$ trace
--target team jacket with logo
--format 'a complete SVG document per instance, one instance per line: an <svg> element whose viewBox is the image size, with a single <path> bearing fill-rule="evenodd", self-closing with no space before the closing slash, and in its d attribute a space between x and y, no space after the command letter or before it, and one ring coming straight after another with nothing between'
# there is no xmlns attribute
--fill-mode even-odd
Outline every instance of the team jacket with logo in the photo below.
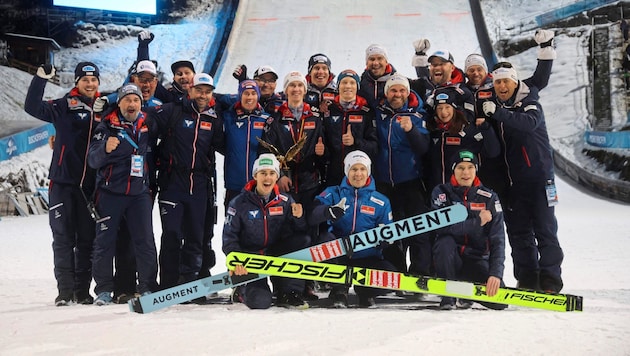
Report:
<svg viewBox="0 0 630 356"><path fill-rule="evenodd" d="M472 258L489 260L489 274L499 278L503 277L505 253L505 238L503 213L496 194L492 191L482 186L480 181L476 178L471 188L460 186L452 175L449 183L436 186L432 192L432 210L456 204L463 204L468 210L468 216L466 220L438 230L436 239L446 234L452 236L457 244L460 255ZM492 214L492 219L483 226L480 225L479 210L489 210Z"/></svg>
<svg viewBox="0 0 630 356"><path fill-rule="evenodd" d="M227 210L223 233L223 251L226 255L233 251L261 254L266 254L268 248L285 239L290 239L293 234L306 231L306 221L304 216L297 218L293 216L291 204L295 202L291 196L279 193L277 184L274 188L268 202L264 203L261 197L255 192L256 181L251 180L235 198L230 202Z"/></svg>
<svg viewBox="0 0 630 356"><path fill-rule="evenodd" d="M97 188L106 190L114 194L131 195L137 195L147 192L149 180L148 171L148 163L146 159L147 150L150 140L145 114L141 112L135 122L131 123L125 120L117 109L107 115L97 127L89 149L88 161L89 165L97 170ZM121 143L112 151L106 154L105 146L109 137L117 137ZM132 158L135 154L142 157L142 167L132 167Z"/></svg>
<svg viewBox="0 0 630 356"><path fill-rule="evenodd" d="M50 180L57 183L80 185L86 188L93 188L95 183L95 170L88 166L87 159L89 145L95 129L98 123L94 117L92 109L93 99L80 95L77 88L73 88L70 92L63 97L55 100L42 101L46 80L35 75L28 90L25 102L25 111L38 119L52 123L56 130L53 154L49 174ZM101 94L97 93L96 98Z"/></svg>
<svg viewBox="0 0 630 356"><path fill-rule="evenodd" d="M346 210L344 215L338 220L332 223L332 232L335 237L341 237L348 236L353 233L360 232L377 227L382 224L388 224L392 222L392 212L390 202L388 198L382 194L376 191L375 182L369 177L366 186L359 188L353 188L345 178L340 185L328 187L314 199L321 205L317 205L309 216L309 225L316 225L327 220L325 213L329 206L337 204L342 198L346 197ZM370 256L382 257L381 249L371 248L366 250L354 253L352 258L362 258Z"/></svg>

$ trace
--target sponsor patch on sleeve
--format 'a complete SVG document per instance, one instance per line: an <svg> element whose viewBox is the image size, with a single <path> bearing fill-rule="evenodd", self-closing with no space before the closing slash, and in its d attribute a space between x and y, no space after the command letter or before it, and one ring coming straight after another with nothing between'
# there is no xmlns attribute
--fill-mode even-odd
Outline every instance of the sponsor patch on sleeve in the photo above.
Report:
<svg viewBox="0 0 630 356"><path fill-rule="evenodd" d="M495 203L495 211L498 212L502 212L502 207L499 200L496 200Z"/></svg>
<svg viewBox="0 0 630 356"><path fill-rule="evenodd" d="M385 202L384 201L372 196L371 198L370 196L370 201L371 201L379 205L380 206L384 206L385 204Z"/></svg>
<svg viewBox="0 0 630 356"><path fill-rule="evenodd" d="M523 108L524 112L526 112L530 110L538 110L537 106L535 105L527 105L527 106Z"/></svg>
<svg viewBox="0 0 630 356"><path fill-rule="evenodd" d="M488 191L482 189L478 189L477 192L477 194L485 197L490 198L492 195L492 193Z"/></svg>
<svg viewBox="0 0 630 356"><path fill-rule="evenodd" d="M236 214L236 209L233 207L228 207L227 214L230 215L235 216Z"/></svg>

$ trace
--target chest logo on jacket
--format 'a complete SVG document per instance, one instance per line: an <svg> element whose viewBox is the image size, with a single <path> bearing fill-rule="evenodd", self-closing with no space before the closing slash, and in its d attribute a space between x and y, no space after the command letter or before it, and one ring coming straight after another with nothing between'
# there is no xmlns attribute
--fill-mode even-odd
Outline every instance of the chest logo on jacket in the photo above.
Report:
<svg viewBox="0 0 630 356"><path fill-rule="evenodd" d="M252 210L250 211L249 212L249 219L251 220L260 218L259 217L259 210Z"/></svg>
<svg viewBox="0 0 630 356"><path fill-rule="evenodd" d="M236 124L237 128L238 128L240 129L243 125L245 123L241 122L237 122Z"/></svg>
<svg viewBox="0 0 630 356"><path fill-rule="evenodd" d="M191 120L184 120L184 127L188 128L192 127L193 123L193 121Z"/></svg>
<svg viewBox="0 0 630 356"><path fill-rule="evenodd" d="M87 119L88 118L88 114L86 113L78 113L76 114L78 119L82 121Z"/></svg>

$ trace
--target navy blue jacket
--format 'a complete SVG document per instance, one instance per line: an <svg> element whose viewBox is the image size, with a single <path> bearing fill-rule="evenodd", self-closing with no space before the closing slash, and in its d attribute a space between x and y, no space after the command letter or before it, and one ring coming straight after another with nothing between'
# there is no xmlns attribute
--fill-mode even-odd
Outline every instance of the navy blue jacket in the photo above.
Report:
<svg viewBox="0 0 630 356"><path fill-rule="evenodd" d="M418 95L412 91L406 104L398 110L392 109L387 100L376 109L376 124L379 149L373 170L376 181L393 185L400 183L422 178L423 170L422 161L429 148L429 136L425 126L425 112L422 106L422 102ZM413 124L412 130L405 133L398 122L402 116L409 116Z"/></svg>
<svg viewBox="0 0 630 356"><path fill-rule="evenodd" d="M266 205L262 199L255 191L256 181L251 180L235 198L230 201L227 211L223 231L223 251L226 255L232 252L243 252L261 254L266 254L268 249L284 239L290 239L296 232L305 232L307 227L305 217L296 218L292 214L291 204L295 202L291 196L280 194L276 185Z"/></svg>
<svg viewBox="0 0 630 356"><path fill-rule="evenodd" d="M149 180L146 155L150 140L145 114L141 112L134 123L124 120L118 109L105 117L97 127L89 149L88 162L90 166L97 170L97 188L105 190L115 194L128 195L139 195L147 192ZM138 155L143 157L143 166L137 175L131 175L131 155ZM117 137L121 143L111 153L106 153L105 146L109 137Z"/></svg>
<svg viewBox="0 0 630 356"><path fill-rule="evenodd" d="M266 121L269 119L269 115L263 111L260 105L251 112L244 111L240 103L239 101L228 110L223 112L225 140L224 177L226 189L241 191L245 185L252 177L252 172L253 164L258 156L259 143L257 138L262 138Z"/></svg>
<svg viewBox="0 0 630 356"><path fill-rule="evenodd" d="M320 105L323 103L331 104L334 99L337 91L337 84L334 80L335 76L331 73L329 77L328 83L323 88L319 88L312 84L311 80L310 75L307 75L306 78L308 85L304 99L305 102L309 104L313 108L317 108L320 112Z"/></svg>
<svg viewBox="0 0 630 356"><path fill-rule="evenodd" d="M309 225L316 226L327 220L326 211L330 206L338 203L342 198L346 197L346 210L344 215L338 220L332 223L332 233L336 238L348 236L353 233L360 232L377 227L382 224L388 224L393 222L393 215L389 199L384 195L376 191L375 184L372 178L370 177L365 187L355 188L348 183L347 179L343 179L340 185L327 187L323 192L318 195L315 199L318 204L313 209L309 215ZM352 259L374 256L382 258L382 250L375 248L371 248L366 250L353 253Z"/></svg>
<svg viewBox="0 0 630 356"><path fill-rule="evenodd" d="M468 216L466 220L441 229L437 231L437 239L445 235L452 236L458 247L459 254L464 257L489 260L489 275L502 279L504 270L505 248L504 217L497 196L494 192L482 186L479 180L475 179L472 187L463 187L458 185L453 175L449 183L437 185L432 192L432 210L456 204L463 204L468 210ZM489 210L492 214L492 220L481 226L479 215L479 210Z"/></svg>
<svg viewBox="0 0 630 356"><path fill-rule="evenodd" d="M434 116L435 112L434 107L434 95L436 90L447 88L455 92L456 96L455 104L463 112L470 123L475 123L475 100L473 95L469 88L465 85L465 76L462 70L455 67L452 73L451 78L447 83L437 85L430 81L430 77L425 77L410 81L411 88L418 93L425 102L425 108L429 116Z"/></svg>
<svg viewBox="0 0 630 356"><path fill-rule="evenodd" d="M323 113L324 136L324 142L326 147L329 151L328 155L329 161L327 165L326 176L326 181L328 185L338 185L344 177L344 166L343 161L347 153L356 150L360 150L366 153L374 161L378 150L378 144L375 126L374 111L369 107L367 101L363 98L357 95L355 104L347 110L342 107L339 101L339 96L336 96L334 100L328 107L328 111ZM347 132L348 124L350 126L355 143L351 146L346 146L342 144L342 136Z"/></svg>
<svg viewBox="0 0 630 356"><path fill-rule="evenodd" d="M317 156L315 153L315 147L320 137L323 138L323 125L319 113L313 112L308 104L304 102L302 116L299 121L294 117L286 101L275 115L268 120L263 136L263 140L275 146L283 156L305 133L307 138L303 147L299 154L292 161L287 164L292 174L293 184L293 189L297 193L319 187L320 181L320 171L325 161L325 156ZM266 153L270 151L260 146L259 153Z"/></svg>
<svg viewBox="0 0 630 356"><path fill-rule="evenodd" d="M26 112L36 118L53 124L56 132L53 155L49 172L49 179L55 183L69 184L82 186L88 191L94 188L96 171L89 167L86 158L88 154L89 145L98 122L92 111L93 99L80 95L77 88L73 88L70 92L63 97L55 100L42 101L44 90L47 80L36 76L32 80L28 90L24 106ZM96 98L101 94L97 93Z"/></svg>
<svg viewBox="0 0 630 356"><path fill-rule="evenodd" d="M550 144L543 110L538 101L538 90L534 87L530 88L521 81L514 95L506 104L497 99L497 108L492 118L498 122L501 141L505 143L504 158L508 168L509 180L510 184L522 182L543 182L554 179L553 162L553 152Z"/></svg>
<svg viewBox="0 0 630 356"><path fill-rule="evenodd" d="M180 102L173 102L147 110L149 125L155 128L162 139L158 147L158 182L161 190L176 188L192 195L196 189L202 189L201 192L205 192L207 188L208 178L212 176L214 168L214 150L222 152L224 147L223 121L213 108L215 101L211 101L210 106L202 110L198 109L195 101L185 98Z"/></svg>

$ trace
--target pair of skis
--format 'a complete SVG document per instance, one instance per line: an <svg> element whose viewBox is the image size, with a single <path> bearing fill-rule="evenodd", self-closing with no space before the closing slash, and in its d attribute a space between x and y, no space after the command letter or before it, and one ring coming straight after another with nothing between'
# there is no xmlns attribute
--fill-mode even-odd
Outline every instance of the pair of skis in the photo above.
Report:
<svg viewBox="0 0 630 356"><path fill-rule="evenodd" d="M387 244L416 235L436 230L465 220L468 214L466 208L462 205L454 205L421 214L348 236L296 251L282 256L286 258L316 262L323 261L342 256L351 256L353 252L357 252L383 244ZM230 276L228 271L217 275L204 278L131 299L128 303L131 311L139 313L148 313L203 297L225 289L234 287L266 277L266 275L249 274L245 276Z"/></svg>

